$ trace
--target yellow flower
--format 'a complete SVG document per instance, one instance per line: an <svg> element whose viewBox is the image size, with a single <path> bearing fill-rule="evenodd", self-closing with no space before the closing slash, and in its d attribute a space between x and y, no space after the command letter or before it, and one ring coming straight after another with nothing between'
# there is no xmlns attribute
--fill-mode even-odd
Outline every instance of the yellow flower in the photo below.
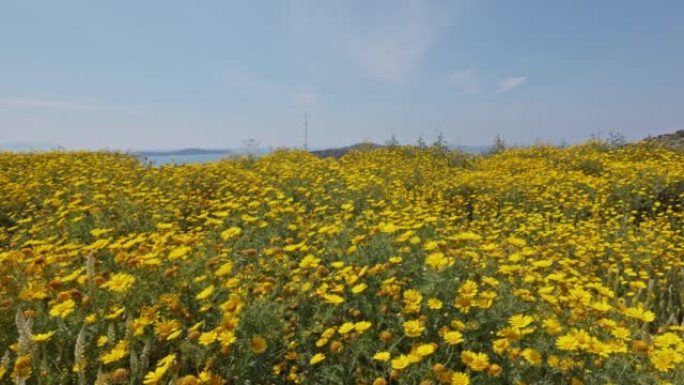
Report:
<svg viewBox="0 0 684 385"><path fill-rule="evenodd" d="M452 374L451 381L451 385L469 385L470 383L470 378L467 373L461 372L455 372Z"/></svg>
<svg viewBox="0 0 684 385"><path fill-rule="evenodd" d="M403 327L405 335L412 338L414 337L418 337L422 334L425 329L423 322L419 320L411 320L403 323Z"/></svg>
<svg viewBox="0 0 684 385"><path fill-rule="evenodd" d="M411 364L419 363L422 359L422 356L419 355L412 352L407 355L408 359Z"/></svg>
<svg viewBox="0 0 684 385"><path fill-rule="evenodd" d="M211 344L215 342L216 341L218 337L218 333L215 331L208 331L210 332L205 332L201 334L198 341L200 345L206 346Z"/></svg>
<svg viewBox="0 0 684 385"><path fill-rule="evenodd" d="M407 303L411 303L416 304L421 302L422 300L422 296L419 291L413 289L409 289L409 290L404 291L403 296L404 302Z"/></svg>
<svg viewBox="0 0 684 385"><path fill-rule="evenodd" d="M644 309L641 304L636 307L632 307L624 309L624 314L629 317L634 318L640 320L645 323L649 323L655 320L655 314L652 312Z"/></svg>
<svg viewBox="0 0 684 385"><path fill-rule="evenodd" d="M434 353L435 349L434 345L432 344L422 344L418 346L417 346L415 350L417 354L423 357L429 356L430 355Z"/></svg>
<svg viewBox="0 0 684 385"><path fill-rule="evenodd" d="M509 345L510 344L508 340L504 338L500 338L502 339L496 339L492 344L492 350L497 354L501 355L508 349Z"/></svg>
<svg viewBox="0 0 684 385"><path fill-rule="evenodd" d="M409 356L405 355L400 355L400 356L396 358L391 360L391 365L392 369L399 370L401 370L407 367L411 362L411 360Z"/></svg>
<svg viewBox="0 0 684 385"><path fill-rule="evenodd" d="M672 346L677 346L682 344L682 339L676 334L668 332L654 338L653 342L656 347L662 348ZM622 328L626 331L623 331L623 339L629 338L629 330Z"/></svg>
<svg viewBox="0 0 684 385"><path fill-rule="evenodd" d="M455 319L450 322L450 326L453 328L458 329L456 330L461 331L465 330L466 326L465 323L457 319Z"/></svg>
<svg viewBox="0 0 684 385"><path fill-rule="evenodd" d="M102 363L107 364L118 361L122 359L128 355L128 341L119 341L110 352L101 355L100 360Z"/></svg>
<svg viewBox="0 0 684 385"><path fill-rule="evenodd" d="M322 337L328 339L332 337L335 333L337 329L334 327L328 327L321 335Z"/></svg>
<svg viewBox="0 0 684 385"><path fill-rule="evenodd" d="M443 339L450 345L455 345L460 343L463 342L463 336L461 332L457 331L449 331L445 333L444 332Z"/></svg>
<svg viewBox="0 0 684 385"><path fill-rule="evenodd" d="M313 254L308 254L300 261L299 266L301 268L314 268L318 266L320 262L320 258L316 258Z"/></svg>
<svg viewBox="0 0 684 385"><path fill-rule="evenodd" d="M383 351L375 354L373 357L374 360L384 362L388 361L390 358L391 357L389 352Z"/></svg>
<svg viewBox="0 0 684 385"><path fill-rule="evenodd" d="M154 385L159 383L177 357L175 354L170 354L161 359L158 363L155 370L147 373L142 384L147 385Z"/></svg>
<svg viewBox="0 0 684 385"><path fill-rule="evenodd" d="M109 339L107 336L103 335L104 336L100 336L97 341L96 344L98 347L101 347L107 344L109 340Z"/></svg>
<svg viewBox="0 0 684 385"><path fill-rule="evenodd" d="M163 318L155 323L155 327L154 330L156 335L162 340L170 341L179 337L182 332L181 325L178 320L170 320Z"/></svg>
<svg viewBox="0 0 684 385"><path fill-rule="evenodd" d="M554 335L558 334L562 332L562 328L560 324L557 320L552 318L548 318L543 321L542 324L543 327L545 332L550 335Z"/></svg>
<svg viewBox="0 0 684 385"><path fill-rule="evenodd" d="M199 293L196 295L196 299L201 301L202 300L207 299L213 293L215 289L214 285L210 285L204 289Z"/></svg>
<svg viewBox="0 0 684 385"><path fill-rule="evenodd" d="M471 369L475 371L481 371L486 370L489 366L489 358L486 353L477 353L470 351L466 350L461 353L461 361Z"/></svg>
<svg viewBox="0 0 684 385"><path fill-rule="evenodd" d="M312 357L309 362L310 365L315 365L319 363L325 359L326 358L325 354L321 353L318 353L313 356Z"/></svg>
<svg viewBox="0 0 684 385"><path fill-rule="evenodd" d="M258 335L252 337L250 345L251 347L252 352L259 354L263 353L266 350L267 346L266 340L262 337Z"/></svg>
<svg viewBox="0 0 684 385"><path fill-rule="evenodd" d="M51 307L49 312L50 316L54 317L65 318L74 311L76 304L72 299L68 299L64 301L56 304Z"/></svg>
<svg viewBox="0 0 684 385"><path fill-rule="evenodd" d="M40 343L48 341L55 333L54 331L50 331L50 332L35 334L31 336L31 339L35 342Z"/></svg>
<svg viewBox="0 0 684 385"><path fill-rule="evenodd" d="M423 250L427 251L431 251L436 250L439 246L439 242L434 240L429 240L428 242L427 240L423 246Z"/></svg>
<svg viewBox="0 0 684 385"><path fill-rule="evenodd" d="M112 231L112 229L95 228L90 231L90 234L95 237L99 237Z"/></svg>
<svg viewBox="0 0 684 385"><path fill-rule="evenodd" d="M453 260L447 257L441 252L433 252L426 257L425 264L437 271L440 271L453 264Z"/></svg>
<svg viewBox="0 0 684 385"><path fill-rule="evenodd" d="M572 335L571 334L567 334L562 336L561 336L556 339L556 345L558 349L572 351L578 349L578 342L576 338Z"/></svg>
<svg viewBox="0 0 684 385"><path fill-rule="evenodd" d="M220 236L222 240L226 241L235 237L241 234L242 233L242 229L238 227L231 227L221 232Z"/></svg>
<svg viewBox="0 0 684 385"><path fill-rule="evenodd" d="M130 274L122 273L117 273L112 276L108 281L101 285L101 287L113 292L118 292L120 293L125 292L131 288L135 282L136 278Z"/></svg>
<svg viewBox="0 0 684 385"><path fill-rule="evenodd" d="M399 256L393 256L388 259L389 262L393 264L400 264L403 260L403 258Z"/></svg>
<svg viewBox="0 0 684 385"><path fill-rule="evenodd" d="M185 376L180 378L176 381L176 385L200 385L201 383L200 379L193 375L187 375Z"/></svg>
<svg viewBox="0 0 684 385"><path fill-rule="evenodd" d="M355 324L351 322L345 322L339 327L338 332L338 333L343 335L348 333L355 329Z"/></svg>
<svg viewBox="0 0 684 385"><path fill-rule="evenodd" d="M460 296L457 296L454 302L454 307L455 307L460 311L467 314L470 310L470 309L474 304L474 300L470 297L462 295L458 295Z"/></svg>
<svg viewBox="0 0 684 385"><path fill-rule="evenodd" d="M517 314L510 317L508 322L510 326L517 329L521 329L525 328L531 324L534 320L534 318L530 316L521 314Z"/></svg>
<svg viewBox="0 0 684 385"><path fill-rule="evenodd" d="M110 309L110 313L105 316L105 319L112 320L114 320L118 318L125 312L125 308L122 306L115 306Z"/></svg>
<svg viewBox="0 0 684 385"><path fill-rule="evenodd" d="M486 284L495 288L499 286L499 281L496 279L492 277L487 276L482 278L482 282Z"/></svg>
<svg viewBox="0 0 684 385"><path fill-rule="evenodd" d="M231 330L225 330L218 333L217 339L220 343L221 347L226 348L234 344L237 340L233 331Z"/></svg>
<svg viewBox="0 0 684 385"><path fill-rule="evenodd" d="M395 232L399 230L399 227L397 226L393 223L392 223L383 222L379 223L378 228L382 233L388 233L390 234Z"/></svg>
<svg viewBox="0 0 684 385"><path fill-rule="evenodd" d="M537 351L533 349L529 348L527 348L523 350L521 354L526 361L533 365L538 365L541 363L542 359L541 354Z"/></svg>
<svg viewBox="0 0 684 385"><path fill-rule="evenodd" d="M496 364L490 364L486 371L487 371L488 374L494 377L498 377L501 373L503 370L503 369L500 365Z"/></svg>
<svg viewBox="0 0 684 385"><path fill-rule="evenodd" d="M214 273L214 275L218 277L222 277L228 275L232 270L234 266L234 264L232 261L228 261L220 266Z"/></svg>
<svg viewBox="0 0 684 385"><path fill-rule="evenodd" d="M420 302L423 300L423 296L416 290L411 289L404 292L404 307L403 311L408 314L413 313L418 313L420 310Z"/></svg>
<svg viewBox="0 0 684 385"><path fill-rule="evenodd" d="M469 279L458 289L459 294L462 296L466 297L471 298L475 297L478 293L478 287L477 283Z"/></svg>
<svg viewBox="0 0 684 385"><path fill-rule="evenodd" d="M631 334L630 330L626 328L622 327L616 327L615 329L611 330L611 333L616 339L624 341L630 338ZM656 337L656 346L658 346L657 341L658 341L658 337Z"/></svg>
<svg viewBox="0 0 684 385"><path fill-rule="evenodd" d="M359 321L361 322L357 322L354 324L354 328L357 333L361 333L365 331L371 327L372 325L372 323L367 321Z"/></svg>
<svg viewBox="0 0 684 385"><path fill-rule="evenodd" d="M655 351L649 354L649 359L651 363L657 370L662 372L666 372L674 368L676 362L681 361L679 357L677 352L669 348L655 350Z"/></svg>
<svg viewBox="0 0 684 385"><path fill-rule="evenodd" d="M175 260L183 257L187 255L191 250L191 248L187 246L181 246L176 248L175 248L169 253L168 258L170 260Z"/></svg>
<svg viewBox="0 0 684 385"><path fill-rule="evenodd" d="M363 283L359 283L361 284L358 284L353 287L352 286L351 292L354 294L359 294L363 292L368 287L367 284Z"/></svg>
<svg viewBox="0 0 684 385"><path fill-rule="evenodd" d="M328 304L338 305L344 302L344 298L338 295L332 294L325 294L324 296L323 294L323 298Z"/></svg>
<svg viewBox="0 0 684 385"><path fill-rule="evenodd" d="M442 309L443 305L443 302L436 298L431 298L427 300L427 305L429 309L436 310Z"/></svg>
<svg viewBox="0 0 684 385"><path fill-rule="evenodd" d="M163 368L157 368L154 370L146 374L144 379L143 380L143 384L146 385L154 385L159 383L166 373L167 369L169 368L165 368L161 367Z"/></svg>
<svg viewBox="0 0 684 385"><path fill-rule="evenodd" d="M21 379L25 380L31 376L32 370L31 366L32 358L30 354L25 354L18 357L15 362L13 370L12 375L16 380ZM3 368L9 364L7 363L3 365ZM26 383L22 380L21 383ZM15 381L19 383L20 381Z"/></svg>

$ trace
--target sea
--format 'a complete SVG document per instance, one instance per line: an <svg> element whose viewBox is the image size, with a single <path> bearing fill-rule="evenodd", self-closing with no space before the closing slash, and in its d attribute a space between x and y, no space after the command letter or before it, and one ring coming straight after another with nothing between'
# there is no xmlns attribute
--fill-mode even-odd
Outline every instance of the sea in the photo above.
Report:
<svg viewBox="0 0 684 385"><path fill-rule="evenodd" d="M175 164L200 164L220 160L228 156L225 154L191 154L189 155L154 155L140 156L141 161L146 161L157 166Z"/></svg>

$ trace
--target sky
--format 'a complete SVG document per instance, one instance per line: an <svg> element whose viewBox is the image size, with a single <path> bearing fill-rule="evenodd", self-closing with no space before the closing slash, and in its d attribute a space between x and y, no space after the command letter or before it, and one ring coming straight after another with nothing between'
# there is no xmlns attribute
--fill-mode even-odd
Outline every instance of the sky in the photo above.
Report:
<svg viewBox="0 0 684 385"><path fill-rule="evenodd" d="M489 145L497 134L510 144L580 142L592 136L618 132L630 140L684 129L684 1L655 0L548 1L544 0L355 1L317 0L243 1L144 1L0 0L0 142L49 143L67 148L112 149L237 148L251 138L265 147L302 146L304 141L304 114L308 115L309 147L336 147L364 141L383 142L393 136L403 143L415 143L420 136L429 143L440 133L451 145Z"/></svg>

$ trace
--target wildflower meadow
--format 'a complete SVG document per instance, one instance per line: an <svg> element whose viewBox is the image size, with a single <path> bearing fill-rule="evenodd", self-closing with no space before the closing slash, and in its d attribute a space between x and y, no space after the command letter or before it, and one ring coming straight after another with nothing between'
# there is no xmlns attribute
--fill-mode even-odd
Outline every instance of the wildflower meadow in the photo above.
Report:
<svg viewBox="0 0 684 385"><path fill-rule="evenodd" d="M354 384L551 385L684 384L684 154L650 143L615 146L595 141L565 148L538 146L472 156L438 147L393 146L353 151L338 159L321 159L302 151L280 151L258 158L237 158L202 164L153 166L121 152L0 153L0 384L181 384Z"/></svg>

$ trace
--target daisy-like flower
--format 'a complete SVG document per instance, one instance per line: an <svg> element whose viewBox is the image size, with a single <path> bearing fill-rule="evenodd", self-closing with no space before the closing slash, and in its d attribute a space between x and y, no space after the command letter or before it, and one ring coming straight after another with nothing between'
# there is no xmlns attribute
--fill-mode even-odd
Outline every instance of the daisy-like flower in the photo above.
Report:
<svg viewBox="0 0 684 385"><path fill-rule="evenodd" d="M267 345L266 340L262 337L258 335L251 337L250 345L252 352L257 353L255 354L260 354L266 351Z"/></svg>
<svg viewBox="0 0 684 385"><path fill-rule="evenodd" d="M101 287L109 290L109 291L121 293L128 291L132 287L136 280L135 276L125 273L117 273L112 276L108 281L101 285Z"/></svg>
<svg viewBox="0 0 684 385"><path fill-rule="evenodd" d="M451 381L451 385L469 385L470 383L470 378L467 373L461 372L455 372L452 374Z"/></svg>
<svg viewBox="0 0 684 385"><path fill-rule="evenodd" d="M321 353L318 353L311 357L311 358L309 362L310 365L315 365L321 362L326 358L325 354Z"/></svg>
<svg viewBox="0 0 684 385"><path fill-rule="evenodd" d="M32 341L39 343L45 342L49 341L51 337L55 334L55 331L48 331L50 332L35 334L31 336Z"/></svg>

